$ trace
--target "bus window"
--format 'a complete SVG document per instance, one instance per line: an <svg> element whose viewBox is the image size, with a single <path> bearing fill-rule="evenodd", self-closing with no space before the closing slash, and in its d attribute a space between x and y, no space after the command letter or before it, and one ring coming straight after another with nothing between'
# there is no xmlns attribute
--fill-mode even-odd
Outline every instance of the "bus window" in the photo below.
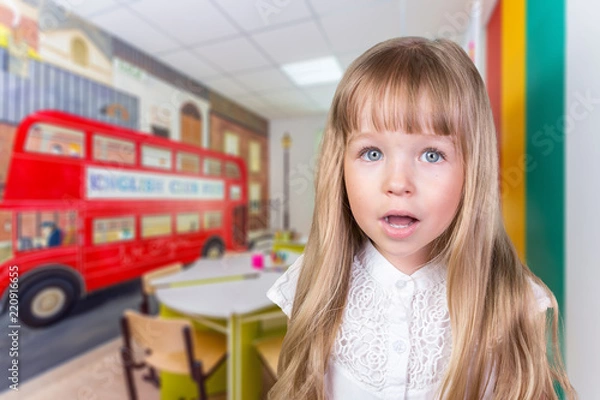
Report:
<svg viewBox="0 0 600 400"><path fill-rule="evenodd" d="M230 188L230 200L239 200L241 197L241 187L238 185L232 185Z"/></svg>
<svg viewBox="0 0 600 400"><path fill-rule="evenodd" d="M0 263L4 262L13 256L12 245L12 212L0 211Z"/></svg>
<svg viewBox="0 0 600 400"><path fill-rule="evenodd" d="M176 230L177 228L177 233L184 233L195 232L199 231L200 226L199 221L200 223L200 217L198 213L181 213L177 215L176 224L177 222Z"/></svg>
<svg viewBox="0 0 600 400"><path fill-rule="evenodd" d="M205 158L204 163L204 174L210 176L220 176L221 174L221 169L222 165L220 160L216 159L209 158Z"/></svg>
<svg viewBox="0 0 600 400"><path fill-rule="evenodd" d="M171 169L172 167L171 151L167 149L152 146L144 145L142 147L142 165L148 167L166 169Z"/></svg>
<svg viewBox="0 0 600 400"><path fill-rule="evenodd" d="M135 156L135 144L131 141L116 139L101 135L95 135L93 145L93 156L95 160L122 163L131 165L135 164L136 157Z"/></svg>
<svg viewBox="0 0 600 400"><path fill-rule="evenodd" d="M31 126L28 133L25 145L25 151L57 155L66 157L81 158L85 157L84 146L84 133L80 131L69 129L48 124L39 123Z"/></svg>
<svg viewBox="0 0 600 400"><path fill-rule="evenodd" d="M204 228L207 229L214 229L221 228L222 224L222 212L220 211L209 211L211 212L206 212L204 215Z"/></svg>
<svg viewBox="0 0 600 400"><path fill-rule="evenodd" d="M72 211L39 211L37 212L25 212L17 214L17 226L18 250L23 251L71 245L77 244L76 219L76 213Z"/></svg>
<svg viewBox="0 0 600 400"><path fill-rule="evenodd" d="M190 153L182 152L177 152L177 172L199 173L200 169L200 158L196 155Z"/></svg>
<svg viewBox="0 0 600 400"><path fill-rule="evenodd" d="M226 162L225 167L225 177L235 179L239 179L240 177L240 171L238 165L232 162Z"/></svg>
<svg viewBox="0 0 600 400"><path fill-rule="evenodd" d="M135 221L134 217L118 217L116 218L103 218L95 219L93 225L93 244L97 245L115 242L131 240L135 238Z"/></svg>
<svg viewBox="0 0 600 400"><path fill-rule="evenodd" d="M146 238L158 236L170 235L172 232L171 215L155 215L151 216L142 216L142 237Z"/></svg>

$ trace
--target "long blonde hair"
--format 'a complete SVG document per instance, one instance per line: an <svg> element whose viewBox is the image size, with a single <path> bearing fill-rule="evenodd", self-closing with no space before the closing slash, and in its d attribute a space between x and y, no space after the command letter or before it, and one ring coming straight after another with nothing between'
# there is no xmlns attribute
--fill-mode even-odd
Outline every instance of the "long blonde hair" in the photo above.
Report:
<svg viewBox="0 0 600 400"><path fill-rule="evenodd" d="M396 38L377 44L353 62L338 85L329 114L317 168L315 210L302 268L297 285L293 309L278 365L279 379L270 393L270 399L325 399L324 376L345 305L348 292L352 259L366 238L354 220L349 206L344 182L343 161L348 137L360 128L361 116L368 115L375 129L414 133L429 129L439 135L454 135L464 163L465 175L461 204L451 225L432 245L432 258L438 258L447 265L447 289L452 335L452 354L440 388L440 397L451 399L479 399L491 383L490 374L495 375L494 397L498 399L555 399L554 383L559 385L568 398L575 398L575 393L565 373L558 346L557 331L558 317L556 301L544 284L520 261L503 225L499 200L496 136L487 94L479 73L465 52L451 41L416 38ZM548 318L538 309L530 284L531 280L547 290L553 305L552 316ZM546 348L548 334L554 346L548 356ZM425 96L428 106L423 108Z"/></svg>

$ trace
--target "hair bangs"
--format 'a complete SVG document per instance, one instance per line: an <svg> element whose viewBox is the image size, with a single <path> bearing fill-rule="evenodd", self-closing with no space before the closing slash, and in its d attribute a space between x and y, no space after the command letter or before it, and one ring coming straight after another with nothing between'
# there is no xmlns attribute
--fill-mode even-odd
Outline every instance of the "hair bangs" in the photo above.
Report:
<svg viewBox="0 0 600 400"><path fill-rule="evenodd" d="M348 80L350 84L345 93L341 93L340 101L336 104L337 128L349 137L352 133L364 131L399 131L407 133L430 133L446 136L455 136L462 132L461 123L464 113L461 107L461 88L449 74L441 59L431 49L417 48L400 48L395 51L378 54L365 54L366 60L362 60L362 65L349 71Z"/></svg>

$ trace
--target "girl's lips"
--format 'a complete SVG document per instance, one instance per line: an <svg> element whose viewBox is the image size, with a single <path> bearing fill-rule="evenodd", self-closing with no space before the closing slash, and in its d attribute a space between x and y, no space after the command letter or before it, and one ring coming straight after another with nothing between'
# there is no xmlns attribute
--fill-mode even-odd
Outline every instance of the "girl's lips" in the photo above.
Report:
<svg viewBox="0 0 600 400"><path fill-rule="evenodd" d="M395 239L403 239L408 237L412 235L419 225L421 221L415 219L407 225L395 225L390 223L387 216L380 220L384 231L388 237Z"/></svg>

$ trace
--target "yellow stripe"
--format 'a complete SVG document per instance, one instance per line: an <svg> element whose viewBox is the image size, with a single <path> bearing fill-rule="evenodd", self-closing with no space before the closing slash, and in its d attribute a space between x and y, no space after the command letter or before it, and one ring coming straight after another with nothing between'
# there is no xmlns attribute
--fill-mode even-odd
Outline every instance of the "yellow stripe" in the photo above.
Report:
<svg viewBox="0 0 600 400"><path fill-rule="evenodd" d="M523 165L523 158L525 154L525 35L525 2L521 0L503 0L500 2L502 9L502 109L501 113L502 139L501 151L502 159L501 169L503 197L502 205L506 227L509 235L515 245L520 257L525 260L526 249L525 234L525 197L526 177Z"/></svg>

